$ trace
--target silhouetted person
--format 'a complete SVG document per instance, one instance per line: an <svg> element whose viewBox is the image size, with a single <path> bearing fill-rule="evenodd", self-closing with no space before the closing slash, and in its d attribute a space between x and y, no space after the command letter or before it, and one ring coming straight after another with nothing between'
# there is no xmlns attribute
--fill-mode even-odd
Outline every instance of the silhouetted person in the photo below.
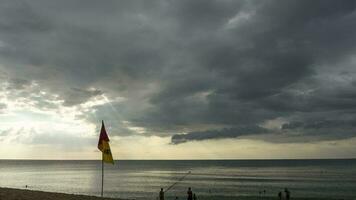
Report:
<svg viewBox="0 0 356 200"><path fill-rule="evenodd" d="M178 197L176 195L175 200L178 200Z"/></svg>
<svg viewBox="0 0 356 200"><path fill-rule="evenodd" d="M290 200L290 191L286 188L285 187L286 200Z"/></svg>
<svg viewBox="0 0 356 200"><path fill-rule="evenodd" d="M196 194L194 192L193 196L193 200L197 200Z"/></svg>
<svg viewBox="0 0 356 200"><path fill-rule="evenodd" d="M266 190L263 190L263 194L265 195L266 194Z"/></svg>
<svg viewBox="0 0 356 200"><path fill-rule="evenodd" d="M282 200L282 194L281 190L278 194L278 196L279 200Z"/></svg>
<svg viewBox="0 0 356 200"><path fill-rule="evenodd" d="M187 200L193 200L193 194L191 188L189 187L187 192L188 198L187 196Z"/></svg>
<svg viewBox="0 0 356 200"><path fill-rule="evenodd" d="M164 200L164 192L162 187L159 193L159 200Z"/></svg>

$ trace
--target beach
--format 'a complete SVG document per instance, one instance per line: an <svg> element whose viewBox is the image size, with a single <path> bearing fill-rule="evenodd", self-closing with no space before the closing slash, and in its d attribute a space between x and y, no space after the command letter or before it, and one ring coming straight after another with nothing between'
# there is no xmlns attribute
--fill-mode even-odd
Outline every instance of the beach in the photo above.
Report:
<svg viewBox="0 0 356 200"><path fill-rule="evenodd" d="M0 199L3 200L59 200L123 200L125 199L114 198L110 198L84 195L68 194L63 193L47 192L24 189L4 188L0 188ZM270 197L248 196L241 196L237 197L231 198L231 200L262 200L260 199L267 200L274 200L278 198L274 197ZM299 200L337 200L330 198L302 198L292 198ZM218 199L220 198L212 196L208 199ZM165 198L168 200L174 198ZM199 198L202 200L207 198ZM184 197L180 199L185 199ZM148 200L151 198L147 198Z"/></svg>
<svg viewBox="0 0 356 200"><path fill-rule="evenodd" d="M82 195L69 194L61 193L49 192L37 191L22 189L4 188L0 188L0 199L3 200L44 200L48 199L55 200L122 200L124 199L112 198L103 198L94 196Z"/></svg>

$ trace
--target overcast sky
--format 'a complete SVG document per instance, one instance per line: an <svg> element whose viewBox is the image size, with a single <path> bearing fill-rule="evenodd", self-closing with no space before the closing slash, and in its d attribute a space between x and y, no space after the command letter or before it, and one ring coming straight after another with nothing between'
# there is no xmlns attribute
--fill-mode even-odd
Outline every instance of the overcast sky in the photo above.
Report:
<svg viewBox="0 0 356 200"><path fill-rule="evenodd" d="M105 121L111 141L113 155L117 159L170 159L323 158L356 157L356 1L340 0L290 0L286 1L252 0L166 0L142 1L130 0L94 1L1 0L0 5L0 158L57 159L100 159L101 155L96 148L101 119Z"/></svg>

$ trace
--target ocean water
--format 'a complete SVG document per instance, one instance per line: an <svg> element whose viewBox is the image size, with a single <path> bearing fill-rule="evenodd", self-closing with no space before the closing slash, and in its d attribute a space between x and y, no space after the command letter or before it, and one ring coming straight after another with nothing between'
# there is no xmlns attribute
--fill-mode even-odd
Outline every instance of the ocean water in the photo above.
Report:
<svg viewBox="0 0 356 200"><path fill-rule="evenodd" d="M115 165L105 164L104 196L141 200L145 199L155 200L161 187L166 189L187 174L187 176L166 193L166 199L174 199L175 195L181 199L186 199L186 192L188 187L192 187L193 192L197 194L198 198L208 200L237 199L253 197L264 198L273 197L277 199L277 193L287 187L291 192L292 197L351 199L356 199L356 160L346 159L342 160L221 160L169 161L123 160L116 161ZM0 187L7 187L25 189L25 185L29 185L27 189L76 194L82 194L99 196L101 188L101 161L43 161L21 160L0 160ZM263 189L267 192L260 194Z"/></svg>

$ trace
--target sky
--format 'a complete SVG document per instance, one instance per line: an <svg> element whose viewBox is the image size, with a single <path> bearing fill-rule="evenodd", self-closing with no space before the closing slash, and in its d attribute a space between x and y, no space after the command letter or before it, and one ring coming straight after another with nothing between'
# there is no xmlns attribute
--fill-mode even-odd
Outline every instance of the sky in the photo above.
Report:
<svg viewBox="0 0 356 200"><path fill-rule="evenodd" d="M1 0L0 5L0 159L100 159L101 155L96 146L102 119L104 120L110 139L111 148L115 159L262 159L305 158L356 158L356 1L342 0L290 0L286 1L256 0L109 0L104 2L91 0L36 1L22 0Z"/></svg>

